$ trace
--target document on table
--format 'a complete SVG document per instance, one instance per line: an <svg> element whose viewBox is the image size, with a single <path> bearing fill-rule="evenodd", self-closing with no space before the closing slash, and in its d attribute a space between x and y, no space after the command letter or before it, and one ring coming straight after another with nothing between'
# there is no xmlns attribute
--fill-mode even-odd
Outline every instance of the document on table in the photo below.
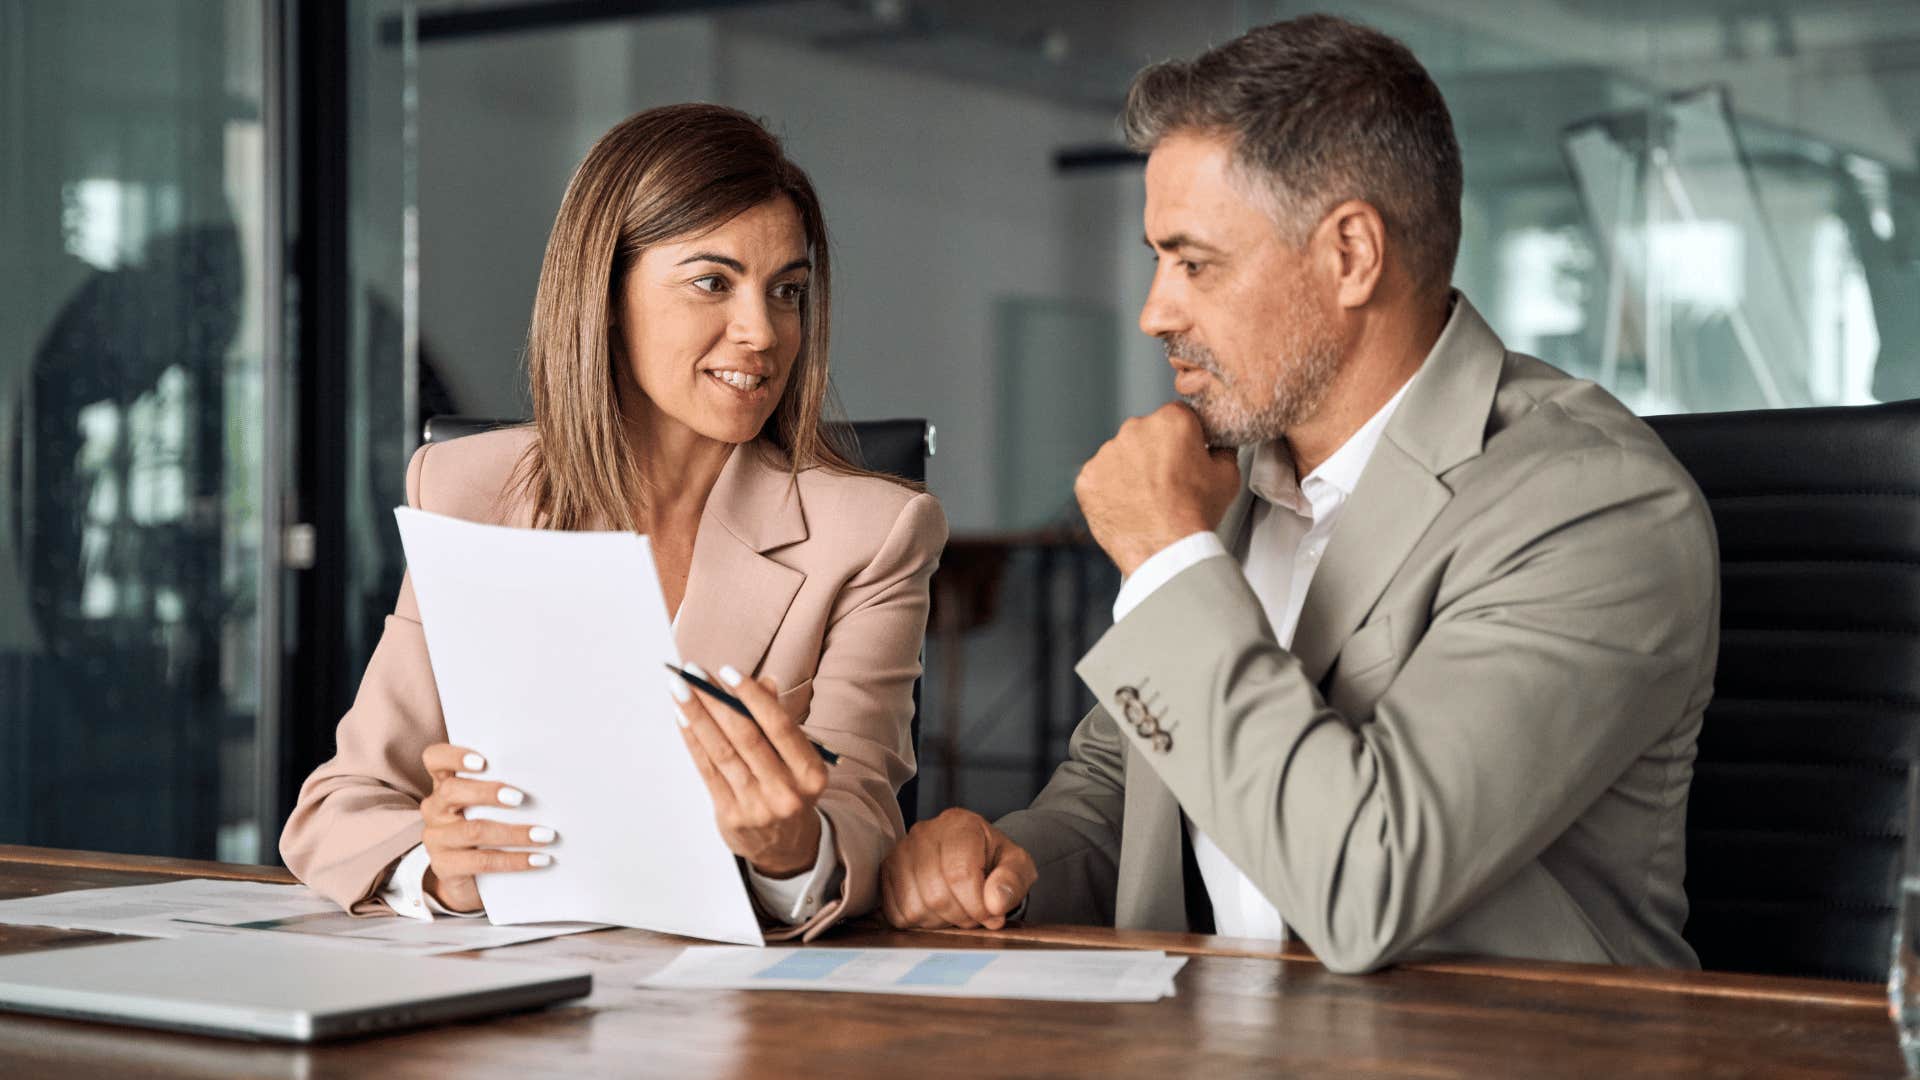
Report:
<svg viewBox="0 0 1920 1080"><path fill-rule="evenodd" d="M151 937L272 933L298 935L313 943L421 955L493 948L598 929L597 924L555 923L502 928L477 920L442 919L430 923L394 917L355 918L303 886L202 879L191 879L151 885L72 891L0 902L0 924L41 926Z"/></svg>
<svg viewBox="0 0 1920 1080"><path fill-rule="evenodd" d="M1173 978L1187 961L1158 951L1096 950L970 950L688 947L662 970L639 978L640 986L663 989L774 989L1095 1002L1150 1002L1174 995Z"/></svg>
<svg viewBox="0 0 1920 1080"><path fill-rule="evenodd" d="M537 871L479 876L478 887L490 920L498 925L578 919L755 946L764 940L737 863L719 834L710 798L680 737L661 666L679 659L647 539L623 532L576 533L482 525L404 507L395 509L450 741L487 756L486 779L507 782L528 796L520 808L471 808L468 816L549 826L558 832L551 866Z"/></svg>

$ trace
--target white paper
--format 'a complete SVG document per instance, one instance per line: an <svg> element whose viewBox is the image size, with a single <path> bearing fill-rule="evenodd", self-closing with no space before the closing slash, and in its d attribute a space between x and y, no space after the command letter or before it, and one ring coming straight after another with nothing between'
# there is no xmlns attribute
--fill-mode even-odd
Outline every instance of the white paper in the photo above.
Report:
<svg viewBox="0 0 1920 1080"><path fill-rule="evenodd" d="M390 916L355 918L304 886L203 879L191 879L151 885L72 891L0 902L0 924L32 925L149 937L174 938L195 935L246 935L266 933L299 936L309 943L422 955L492 948L597 929L594 923L551 923L521 927L496 927L479 920L441 919L430 923Z"/></svg>
<svg viewBox="0 0 1920 1080"><path fill-rule="evenodd" d="M767 989L881 993L921 996L996 998L1098 1002L1150 1002L1174 995L1173 979L1187 960L1155 951L1101 950L970 950L688 947L662 970L635 978L640 986L663 989Z"/></svg>
<svg viewBox="0 0 1920 1080"><path fill-rule="evenodd" d="M679 662L655 567L645 538L622 532L576 533L482 525L401 507L396 512L450 740L487 756L486 779L507 782L528 795L522 807L473 809L469 815L551 827L558 833L552 866L536 871L478 876L478 885L489 919L498 925L576 919L756 946L764 940L736 861L719 834L712 803L674 723L663 664Z"/></svg>
<svg viewBox="0 0 1920 1080"><path fill-rule="evenodd" d="M340 911L337 906L305 887L213 879L189 879L148 885L71 891L0 901L0 923L155 937L177 937L193 931L174 924L179 918L283 918Z"/></svg>
<svg viewBox="0 0 1920 1080"><path fill-rule="evenodd" d="M335 908L324 913L261 918L202 916L172 919L172 926L203 933L295 936L313 944L377 950L391 954L432 955L496 948L602 929L601 924L553 922L500 927L479 919L441 918L429 922L394 916L355 917Z"/></svg>

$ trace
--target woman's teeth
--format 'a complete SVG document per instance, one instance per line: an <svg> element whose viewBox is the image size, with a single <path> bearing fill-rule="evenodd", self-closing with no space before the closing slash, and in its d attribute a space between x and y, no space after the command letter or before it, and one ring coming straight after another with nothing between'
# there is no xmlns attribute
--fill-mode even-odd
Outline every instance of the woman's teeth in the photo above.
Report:
<svg viewBox="0 0 1920 1080"><path fill-rule="evenodd" d="M735 371L722 371L716 370L708 373L739 391L751 391L758 388L765 380L765 375L752 375Z"/></svg>

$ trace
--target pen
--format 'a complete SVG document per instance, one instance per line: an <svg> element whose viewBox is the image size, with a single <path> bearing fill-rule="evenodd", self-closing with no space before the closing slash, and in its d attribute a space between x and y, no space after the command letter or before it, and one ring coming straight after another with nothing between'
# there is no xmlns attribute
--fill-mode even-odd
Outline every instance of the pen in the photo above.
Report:
<svg viewBox="0 0 1920 1080"><path fill-rule="evenodd" d="M715 685L668 662L666 668L699 690L741 715L754 720L753 715L743 702ZM839 763L840 755L808 736L808 740L825 763L831 766Z"/></svg>

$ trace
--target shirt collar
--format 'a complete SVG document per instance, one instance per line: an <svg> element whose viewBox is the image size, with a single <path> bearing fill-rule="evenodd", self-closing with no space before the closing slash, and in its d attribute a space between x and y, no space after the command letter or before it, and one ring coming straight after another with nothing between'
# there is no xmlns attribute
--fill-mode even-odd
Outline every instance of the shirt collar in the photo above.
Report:
<svg viewBox="0 0 1920 1080"><path fill-rule="evenodd" d="M1305 517L1314 518L1314 505L1324 501L1325 492L1337 492L1342 499L1351 495L1393 415L1414 380L1409 379L1381 408L1329 457L1303 480L1297 480L1294 464L1283 438L1272 440L1256 448L1249 474L1249 488L1261 499Z"/></svg>

